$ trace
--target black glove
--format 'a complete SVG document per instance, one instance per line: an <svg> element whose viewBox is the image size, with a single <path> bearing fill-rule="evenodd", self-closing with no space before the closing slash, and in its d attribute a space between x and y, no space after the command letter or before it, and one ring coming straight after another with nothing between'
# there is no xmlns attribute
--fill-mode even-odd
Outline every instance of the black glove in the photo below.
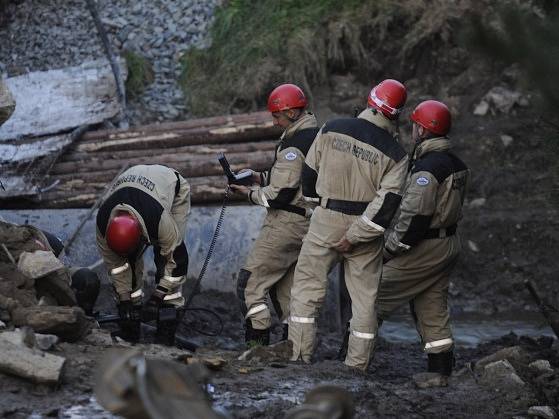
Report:
<svg viewBox="0 0 559 419"><path fill-rule="evenodd" d="M138 313L136 307L132 303L132 301L128 300L126 301L121 301L118 306L118 311L121 321L127 321L138 320Z"/></svg>

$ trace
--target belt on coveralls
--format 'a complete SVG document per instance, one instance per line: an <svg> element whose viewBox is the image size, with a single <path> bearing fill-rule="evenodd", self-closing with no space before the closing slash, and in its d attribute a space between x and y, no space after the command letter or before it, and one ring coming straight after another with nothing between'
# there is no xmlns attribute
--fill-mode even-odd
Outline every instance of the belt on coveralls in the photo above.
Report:
<svg viewBox="0 0 559 419"><path fill-rule="evenodd" d="M304 208L289 204L270 203L270 208L278 209L281 210L293 213L306 217L306 209Z"/></svg>
<svg viewBox="0 0 559 419"><path fill-rule="evenodd" d="M355 201L351 201L339 200L328 198L324 198L320 197L320 205L326 208L334 211L343 213L349 215L362 215L365 210L369 204L369 202Z"/></svg>
<svg viewBox="0 0 559 419"><path fill-rule="evenodd" d="M426 235L425 233L424 239L431 239L444 238L452 236L456 233L457 229L457 224L444 228L436 229L431 229L427 230Z"/></svg>

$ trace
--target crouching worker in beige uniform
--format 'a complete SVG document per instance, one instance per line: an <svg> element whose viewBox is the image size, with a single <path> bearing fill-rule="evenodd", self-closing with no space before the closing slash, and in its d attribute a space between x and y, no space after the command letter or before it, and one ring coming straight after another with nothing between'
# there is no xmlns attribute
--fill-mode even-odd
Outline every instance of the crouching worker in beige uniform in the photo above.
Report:
<svg viewBox="0 0 559 419"><path fill-rule="evenodd" d="M303 196L316 200L320 205L314 210L308 233L305 237L295 272L291 295L291 308L289 320L289 338L293 343L292 361L310 362L315 343L316 323L327 290L327 274L337 261L344 260L347 287L352 301L352 318L350 324L349 348L345 361L346 365L363 369L368 366L377 327L374 305L382 268L383 235L400 203L400 189L405 177L408 159L405 152L396 139L396 119L406 100L405 87L397 80L387 79L376 86L369 95L369 107L356 118L337 119L327 122L321 129L306 158L303 177Z"/></svg>
<svg viewBox="0 0 559 419"><path fill-rule="evenodd" d="M412 113L413 129L413 138L416 143L413 164L409 173L398 215L393 229L388 233L385 251L385 263L377 301L378 315L380 321L387 318L397 308L409 302L425 351L428 355L428 371L450 376L453 365L453 341L447 304L449 276L455 264L461 249L460 239L457 233L457 224L462 216L462 207L471 172L462 161L451 152L451 142L446 136L450 128L451 118L449 110L443 103L430 100L419 104Z"/></svg>
<svg viewBox="0 0 559 419"><path fill-rule="evenodd" d="M274 163L269 171L262 173L253 173L256 186L249 188L243 186L231 185L234 190L245 194L251 204L263 206L268 210L263 226L243 269L239 273L237 288L237 293L241 303L241 311L246 320L245 333L245 340L248 345L269 343L271 320L271 313L267 301L269 295L280 321L284 322L283 340L287 339L287 317L289 310L289 299L294 269L304 236L308 229L311 206L302 199L301 186L301 175L306 154L318 131L316 119L312 114L305 111L307 101L301 89L293 84L284 84L273 90L269 97L268 108L272 115L274 124L284 129L276 150Z"/></svg>
<svg viewBox="0 0 559 419"><path fill-rule="evenodd" d="M119 300L118 307L121 320L121 329L127 339L135 340L139 338L143 291L143 253L148 245L153 245L157 286L148 303L156 310L163 308L178 308L176 317L165 322L159 322L157 337L158 343L173 344L177 323L182 314L181 309L185 302L182 292L182 286L186 279L188 263L188 254L184 241L187 219L190 212L190 185L177 171L162 165L138 165L128 169L118 178L105 198L97 213L97 245L109 272L110 277Z"/></svg>

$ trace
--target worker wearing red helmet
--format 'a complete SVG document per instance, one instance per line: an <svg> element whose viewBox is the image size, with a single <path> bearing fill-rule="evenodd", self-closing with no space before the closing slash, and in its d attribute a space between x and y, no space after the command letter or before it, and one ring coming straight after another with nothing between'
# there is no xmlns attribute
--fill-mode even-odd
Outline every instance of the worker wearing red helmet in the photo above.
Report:
<svg viewBox="0 0 559 419"><path fill-rule="evenodd" d="M133 341L139 338L141 308L143 293L143 253L148 245L153 245L156 270L155 280L157 284L149 302L156 308L181 308L185 301L182 295L182 286L186 279L188 263L188 253L184 242L187 219L190 212L190 187L187 181L174 169L161 165L137 165L128 169L120 175L111 188L100 207L96 219L98 248L109 271L109 275L119 300L118 305L123 335ZM157 338L162 343L173 344L177 321L170 320L166 322L160 322ZM177 316L181 314L179 309Z"/></svg>
<svg viewBox="0 0 559 419"><path fill-rule="evenodd" d="M396 139L397 130L396 121L406 99L406 88L396 80L386 79L373 88L368 98L368 107L355 118L334 119L326 123L321 129L307 155L303 172L303 196L320 204L313 212L308 233L305 237L295 270L291 296L289 324L289 338L293 343L292 361L310 362L315 344L316 323L327 288L327 275L336 262L343 260L347 286L352 302L352 318L350 324L349 347L344 363L351 367L366 369L369 363L377 327L374 305L382 269L383 235L400 203L400 189L404 181L408 162L407 155Z"/></svg>
<svg viewBox="0 0 559 419"><path fill-rule="evenodd" d="M236 191L245 195L251 204L266 207L267 213L262 229L246 262L238 277L237 293L241 303L241 310L246 320L245 342L249 345L254 343L268 344L270 339L271 311L267 302L269 294L280 321L284 322L283 338L287 340L287 318L289 307L289 298L294 268L304 235L308 229L311 206L302 199L301 186L301 176L305 157L318 131L317 122L314 115L306 111L307 100L302 90L294 84L283 84L273 90L268 98L268 109L271 113L275 125L284 130L277 145L274 162L270 170L260 173L253 173L254 186L250 188L242 186L230 185Z"/></svg>
<svg viewBox="0 0 559 419"><path fill-rule="evenodd" d="M388 233L385 249L385 263L377 301L379 320L385 319L395 310L406 303L410 304L423 345L428 357L428 371L449 377L453 366L453 340L449 322L447 302L450 274L456 262L461 249L460 241L457 231L457 225L462 216L462 207L470 177L470 169L453 153L451 141L447 137L451 124L451 115L447 107L441 102L429 100L419 104L412 113L413 128L412 137L416 144L413 160L407 179L403 197L394 226Z"/></svg>

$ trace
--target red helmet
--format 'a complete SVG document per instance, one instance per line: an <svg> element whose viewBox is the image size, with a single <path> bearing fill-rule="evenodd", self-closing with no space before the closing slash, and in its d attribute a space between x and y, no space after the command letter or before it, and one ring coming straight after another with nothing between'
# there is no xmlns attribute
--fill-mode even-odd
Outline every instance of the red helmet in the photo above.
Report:
<svg viewBox="0 0 559 419"><path fill-rule="evenodd" d="M274 113L296 108L305 108L308 102L302 90L297 86L293 84L283 84L274 89L269 96L267 105L269 112Z"/></svg>
<svg viewBox="0 0 559 419"><path fill-rule="evenodd" d="M106 240L109 247L111 249L116 253L123 256L128 255L136 249L140 241L140 238L142 234L140 225L137 219L130 214L126 213L121 213L109 221L106 232Z"/></svg>
<svg viewBox="0 0 559 419"><path fill-rule="evenodd" d="M377 109L383 113L388 119L395 119L406 102L407 95L406 90L404 85L398 81L393 79L386 79L373 88L370 93L368 99L368 105Z"/></svg>
<svg viewBox="0 0 559 419"><path fill-rule="evenodd" d="M441 102L433 100L426 100L428 101L421 102L414 110L411 116L411 120L433 133L441 135L445 135L449 132L451 125L451 115L447 106Z"/></svg>

